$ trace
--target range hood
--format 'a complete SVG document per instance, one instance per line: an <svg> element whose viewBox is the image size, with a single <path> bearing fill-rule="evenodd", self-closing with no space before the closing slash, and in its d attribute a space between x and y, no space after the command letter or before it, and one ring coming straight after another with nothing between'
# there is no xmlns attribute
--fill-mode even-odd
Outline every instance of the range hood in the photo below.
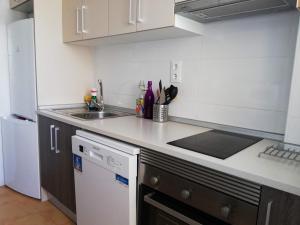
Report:
<svg viewBox="0 0 300 225"><path fill-rule="evenodd" d="M215 21L222 20L234 17L263 13L276 12L286 10L296 9L296 4L297 0L186 0L184 1L180 1L176 4L175 9L175 13L202 23Z"/></svg>

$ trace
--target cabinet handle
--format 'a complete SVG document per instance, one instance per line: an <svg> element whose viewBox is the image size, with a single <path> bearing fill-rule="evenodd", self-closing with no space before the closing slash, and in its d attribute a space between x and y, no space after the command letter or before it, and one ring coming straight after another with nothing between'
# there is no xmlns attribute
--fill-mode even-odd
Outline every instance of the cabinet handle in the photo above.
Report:
<svg viewBox="0 0 300 225"><path fill-rule="evenodd" d="M55 148L53 144L53 130L55 126L54 125L50 125L50 147L51 151L55 150Z"/></svg>
<svg viewBox="0 0 300 225"><path fill-rule="evenodd" d="M56 127L55 130L55 152L56 154L60 153L60 151L58 147L58 133L60 130L60 128Z"/></svg>
<svg viewBox="0 0 300 225"><path fill-rule="evenodd" d="M144 22L142 14L142 0L138 0L138 15L137 22L140 23Z"/></svg>
<svg viewBox="0 0 300 225"><path fill-rule="evenodd" d="M129 0L129 24L135 25L135 19L134 21L132 10L133 12L132 8L133 4L132 5L132 0Z"/></svg>
<svg viewBox="0 0 300 225"><path fill-rule="evenodd" d="M82 26L82 33L88 33L87 29L86 28L86 19L85 19L87 7L88 6L82 5L82 7L81 11L82 15L81 19L83 20L81 20Z"/></svg>
<svg viewBox="0 0 300 225"><path fill-rule="evenodd" d="M267 206L267 210L266 215L265 225L270 225L270 219L272 207L273 201L270 201Z"/></svg>
<svg viewBox="0 0 300 225"><path fill-rule="evenodd" d="M76 32L77 34L81 34L83 32L80 31L79 24L79 20L80 8L77 8L76 11Z"/></svg>

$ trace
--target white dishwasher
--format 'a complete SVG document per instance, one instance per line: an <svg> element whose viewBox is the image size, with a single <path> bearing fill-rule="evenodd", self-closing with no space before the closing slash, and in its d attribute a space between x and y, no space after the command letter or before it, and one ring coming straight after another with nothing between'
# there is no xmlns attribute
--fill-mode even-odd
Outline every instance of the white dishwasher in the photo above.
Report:
<svg viewBox="0 0 300 225"><path fill-rule="evenodd" d="M77 224L80 225L136 225L137 209L136 210L137 192L137 155L141 152L139 148L111 139L83 131L78 130L72 138L72 143L76 198Z"/></svg>

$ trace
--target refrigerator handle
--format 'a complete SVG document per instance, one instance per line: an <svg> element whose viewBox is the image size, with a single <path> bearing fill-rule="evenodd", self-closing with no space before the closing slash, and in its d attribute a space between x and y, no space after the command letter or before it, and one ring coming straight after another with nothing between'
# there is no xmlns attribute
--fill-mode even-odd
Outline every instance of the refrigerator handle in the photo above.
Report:
<svg viewBox="0 0 300 225"><path fill-rule="evenodd" d="M54 151L55 149L53 142L53 129L56 127L54 125L50 125L50 147L51 151Z"/></svg>
<svg viewBox="0 0 300 225"><path fill-rule="evenodd" d="M57 126L55 129L55 153L58 154L60 153L60 151L58 147L58 133L60 130L59 126L58 128Z"/></svg>

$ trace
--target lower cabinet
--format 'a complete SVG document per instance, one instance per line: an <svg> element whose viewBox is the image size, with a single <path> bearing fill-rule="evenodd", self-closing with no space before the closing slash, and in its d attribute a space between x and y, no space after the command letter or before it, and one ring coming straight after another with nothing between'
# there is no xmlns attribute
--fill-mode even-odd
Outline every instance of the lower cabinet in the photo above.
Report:
<svg viewBox="0 0 300 225"><path fill-rule="evenodd" d="M45 189L56 198L65 206L76 214L75 195L74 176L72 154L72 143L71 138L76 132L76 127L52 119L41 116L39 118L39 139L40 151L41 183L43 188Z"/></svg>
<svg viewBox="0 0 300 225"><path fill-rule="evenodd" d="M300 197L284 192L267 187L263 187L261 201L259 210L258 225L300 225Z"/></svg>

